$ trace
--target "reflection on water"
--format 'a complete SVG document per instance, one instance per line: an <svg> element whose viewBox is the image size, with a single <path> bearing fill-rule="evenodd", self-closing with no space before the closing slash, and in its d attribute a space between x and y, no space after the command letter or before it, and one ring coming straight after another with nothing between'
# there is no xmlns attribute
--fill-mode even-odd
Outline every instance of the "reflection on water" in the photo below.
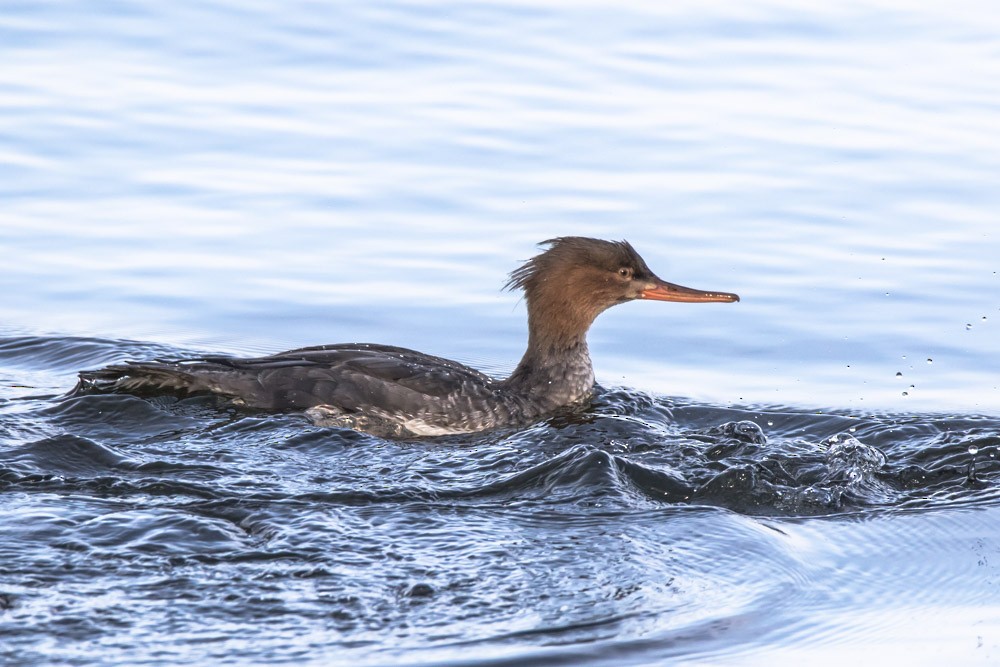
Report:
<svg viewBox="0 0 1000 667"><path fill-rule="evenodd" d="M116 3L100 7L56 0L0 8L0 249L0 498L0 655L10 664L83 660L97 653L120 664L237 659L391 664L477 659L620 664L687 660L726 664L868 658L881 647L918 665L996 660L996 493L1000 361L1000 244L997 233L999 18L985 2L936 9L891 1L821 8L793 2L574 3ZM247 415L202 399L64 398L80 368L193 351L256 353L327 342L368 341L409 346L503 374L520 356L524 341L523 304L498 288L538 241L565 233L629 239L661 277L697 287L739 292L744 301L730 308L637 303L606 313L590 335L595 367L604 390L593 408L519 432L409 445L312 427L296 416Z"/></svg>

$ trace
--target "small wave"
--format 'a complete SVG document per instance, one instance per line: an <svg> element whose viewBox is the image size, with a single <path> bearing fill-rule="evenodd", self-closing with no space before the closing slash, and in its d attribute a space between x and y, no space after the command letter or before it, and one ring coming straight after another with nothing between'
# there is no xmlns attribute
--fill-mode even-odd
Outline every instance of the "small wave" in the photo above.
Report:
<svg viewBox="0 0 1000 667"><path fill-rule="evenodd" d="M186 429L198 429L202 423L194 417L185 415L176 408L169 410L161 408L157 403L129 395L112 395L90 394L69 397L42 409L41 413L67 430L87 437L117 441L124 439L134 441L138 433L143 438L159 437L171 433L178 433ZM163 405L176 405L176 399L168 398L159 402Z"/></svg>
<svg viewBox="0 0 1000 667"><path fill-rule="evenodd" d="M246 534L228 521L190 513L178 508L164 507L107 512L80 524L74 531L73 539L86 547L88 552L122 555L210 555L241 550L250 545Z"/></svg>
<svg viewBox="0 0 1000 667"><path fill-rule="evenodd" d="M177 354L177 349L146 342L82 337L55 337L15 336L0 338L0 362L7 367L53 371L68 371L75 372L82 369L99 366L131 358L150 358Z"/></svg>
<svg viewBox="0 0 1000 667"><path fill-rule="evenodd" d="M586 502L592 504L604 502L621 502L634 504L640 496L668 502L682 502L690 497L693 490L675 473L645 466L592 445L578 445L557 456L474 490L465 492L467 496L513 496L519 499L544 499L548 502Z"/></svg>
<svg viewBox="0 0 1000 667"><path fill-rule="evenodd" d="M96 474L103 474L129 467L129 458L112 449L87 438L74 435L60 435L29 443L3 451L0 455L0 459L13 470L20 470L27 474L42 472L52 475L67 474L92 476Z"/></svg>

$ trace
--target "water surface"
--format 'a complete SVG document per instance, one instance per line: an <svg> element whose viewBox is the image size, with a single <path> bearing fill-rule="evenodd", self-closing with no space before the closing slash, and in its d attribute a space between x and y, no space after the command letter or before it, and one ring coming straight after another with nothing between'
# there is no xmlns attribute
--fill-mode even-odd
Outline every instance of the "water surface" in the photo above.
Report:
<svg viewBox="0 0 1000 667"><path fill-rule="evenodd" d="M792 664L904 657L910 664L988 664L998 659L1000 356L999 138L1000 20L987 2L933 9L888 1L823 9L793 2L691 3L231 3L7 3L0 12L0 497L0 656L9 664L343 663L362 664ZM499 288L539 240L567 234L629 239L661 277L692 286L741 293L735 305L628 304L603 314L589 337L600 387L593 404L520 431L399 443L312 425L299 415L250 414L202 397L68 396L78 370L119 361L202 353L256 354L316 343L366 341L409 346L503 374L515 365L525 341L523 303Z"/></svg>

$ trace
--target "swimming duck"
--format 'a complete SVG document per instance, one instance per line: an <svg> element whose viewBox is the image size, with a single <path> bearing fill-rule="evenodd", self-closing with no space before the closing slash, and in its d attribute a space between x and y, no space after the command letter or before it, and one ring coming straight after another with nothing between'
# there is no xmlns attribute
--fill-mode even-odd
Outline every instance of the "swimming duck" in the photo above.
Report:
<svg viewBox="0 0 1000 667"><path fill-rule="evenodd" d="M510 377L498 380L461 363L400 347L354 343L313 346L255 358L212 356L188 359L124 363L80 373L80 390L152 394L172 391L184 394L212 393L252 408L278 411L303 410L317 424L344 427L388 437L430 436L481 431L498 427L527 425L563 407L584 402L592 395L595 377L585 337L598 314L615 305L637 299L694 303L740 301L736 294L692 289L660 280L628 242L562 236L541 243L547 248L511 273L507 289L523 290L528 312L528 347Z"/></svg>

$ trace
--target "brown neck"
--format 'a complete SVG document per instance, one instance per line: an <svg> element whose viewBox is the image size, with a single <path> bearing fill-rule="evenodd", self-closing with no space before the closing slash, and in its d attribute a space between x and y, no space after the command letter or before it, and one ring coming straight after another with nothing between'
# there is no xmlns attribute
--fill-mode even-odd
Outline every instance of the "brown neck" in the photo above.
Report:
<svg viewBox="0 0 1000 667"><path fill-rule="evenodd" d="M581 393L589 392L593 382L593 373L586 340L587 331L599 312L580 303L563 298L561 294L542 294L528 295L528 346L519 364L506 382L508 386L523 393L543 395L558 404L577 399Z"/></svg>
<svg viewBox="0 0 1000 667"><path fill-rule="evenodd" d="M561 352L586 344L586 334L596 317L601 311L590 304L587 299L575 298L568 294L565 285L550 282L541 284L536 291L526 295L529 333L528 352L559 356Z"/></svg>

